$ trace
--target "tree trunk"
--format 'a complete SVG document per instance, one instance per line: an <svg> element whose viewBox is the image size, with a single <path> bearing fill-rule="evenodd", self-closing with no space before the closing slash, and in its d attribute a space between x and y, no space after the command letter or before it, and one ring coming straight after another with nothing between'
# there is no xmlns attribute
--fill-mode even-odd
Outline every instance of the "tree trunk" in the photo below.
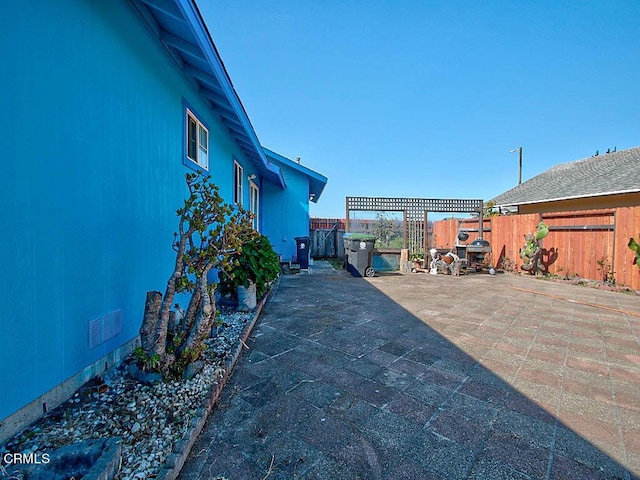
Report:
<svg viewBox="0 0 640 480"><path fill-rule="evenodd" d="M215 301L209 296L207 281L207 276L209 268L199 276L197 283L197 289L200 293L201 301L195 320L193 327L190 329L188 337L184 345L184 349L188 349L193 350L199 348L202 344L211 330L215 316Z"/></svg>
<svg viewBox="0 0 640 480"><path fill-rule="evenodd" d="M175 333L176 329L176 312L174 311L170 311L167 331L169 336L173 337Z"/></svg>
<svg viewBox="0 0 640 480"><path fill-rule="evenodd" d="M181 327L182 331L189 332L193 325L195 318L196 314L199 310L201 299L201 294L199 290L194 290L192 295L184 318Z"/></svg>
<svg viewBox="0 0 640 480"><path fill-rule="evenodd" d="M154 333L153 352L148 353L158 354L163 364L166 351L166 343L167 331L169 320L169 314L175 294L176 288L176 283L183 274L183 268L184 264L183 257L188 236L192 233L189 231L181 236L178 245L174 270L168 282L159 312L158 319L156 324Z"/></svg>
<svg viewBox="0 0 640 480"><path fill-rule="evenodd" d="M161 307L162 297L161 292L155 291L149 291L146 295L146 300L142 324L140 329L141 345L144 351L147 352L154 350L154 334L159 317L159 312Z"/></svg>

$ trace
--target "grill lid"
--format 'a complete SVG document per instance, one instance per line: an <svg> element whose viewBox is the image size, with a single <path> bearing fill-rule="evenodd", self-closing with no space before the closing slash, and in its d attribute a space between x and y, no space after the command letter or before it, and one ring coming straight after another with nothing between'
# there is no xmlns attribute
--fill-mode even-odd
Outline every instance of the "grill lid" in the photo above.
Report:
<svg viewBox="0 0 640 480"><path fill-rule="evenodd" d="M481 238L478 238L472 242L471 245L476 246L481 246L486 247L490 246L490 243L487 241Z"/></svg>

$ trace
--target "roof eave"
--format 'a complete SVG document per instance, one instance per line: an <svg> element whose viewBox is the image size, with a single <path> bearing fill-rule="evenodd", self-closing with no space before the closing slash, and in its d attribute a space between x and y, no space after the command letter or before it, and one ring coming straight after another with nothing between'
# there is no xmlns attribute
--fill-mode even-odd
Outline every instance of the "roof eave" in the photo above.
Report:
<svg viewBox="0 0 640 480"><path fill-rule="evenodd" d="M305 175L309 178L309 195L310 201L317 203L324 190L328 181L327 177L313 170L267 148L263 146L263 149L268 158L270 157L276 161L278 161L287 166Z"/></svg>
<svg viewBox="0 0 640 480"><path fill-rule="evenodd" d="M227 129L249 161L253 163L262 177L284 189L286 185L282 172L267 160L254 129L243 106L197 6L193 0L131 0L185 75L191 79L200 89L200 93L210 104L212 110L220 116L221 122Z"/></svg>
<svg viewBox="0 0 640 480"><path fill-rule="evenodd" d="M586 198L593 198L603 196L607 196L624 194L635 193L640 193L640 189L630 189L626 190L596 193L585 195L578 195L545 199L533 200L529 201L496 203L495 206L498 207L505 207L512 206L529 205L542 203L562 201Z"/></svg>

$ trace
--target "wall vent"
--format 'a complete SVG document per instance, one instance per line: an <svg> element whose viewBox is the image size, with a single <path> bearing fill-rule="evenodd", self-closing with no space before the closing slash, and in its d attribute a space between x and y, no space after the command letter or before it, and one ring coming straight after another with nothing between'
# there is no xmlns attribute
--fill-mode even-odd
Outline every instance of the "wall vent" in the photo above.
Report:
<svg viewBox="0 0 640 480"><path fill-rule="evenodd" d="M88 326L88 346L90 349L95 347L120 334L122 330L122 312L120 308L103 316L89 321Z"/></svg>

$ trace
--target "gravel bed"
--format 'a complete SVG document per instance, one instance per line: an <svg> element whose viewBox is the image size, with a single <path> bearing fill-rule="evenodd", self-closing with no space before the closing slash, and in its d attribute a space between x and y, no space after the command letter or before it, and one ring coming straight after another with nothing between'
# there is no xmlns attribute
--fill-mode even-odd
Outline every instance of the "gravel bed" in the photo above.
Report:
<svg viewBox="0 0 640 480"><path fill-rule="evenodd" d="M220 316L221 323L214 337L207 340L207 347L204 354L204 368L191 379L159 383L152 386L142 384L131 378L125 368L134 361L132 356L105 378L90 382L66 402L48 413L40 420L15 436L0 448L0 459L6 453L47 453L60 447L88 439L119 436L122 440L122 464L117 479L125 480L155 478L177 442L185 437L206 395L221 379L225 371L225 362L231 354L247 324L254 318L255 313L221 311Z"/></svg>

